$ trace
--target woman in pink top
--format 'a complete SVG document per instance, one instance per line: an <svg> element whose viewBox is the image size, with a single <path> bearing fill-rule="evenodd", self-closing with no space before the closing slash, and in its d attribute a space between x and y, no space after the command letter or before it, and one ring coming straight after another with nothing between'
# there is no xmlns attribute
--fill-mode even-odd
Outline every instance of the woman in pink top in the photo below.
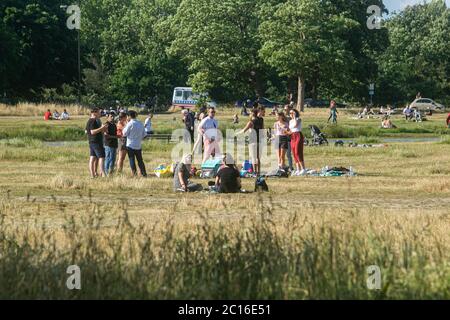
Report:
<svg viewBox="0 0 450 320"><path fill-rule="evenodd" d="M277 114L277 122L275 122L274 127L275 137L278 142L278 152L277 152L279 168L284 170L285 167L286 153L288 149L288 136L287 136L289 124L285 115L282 111Z"/></svg>

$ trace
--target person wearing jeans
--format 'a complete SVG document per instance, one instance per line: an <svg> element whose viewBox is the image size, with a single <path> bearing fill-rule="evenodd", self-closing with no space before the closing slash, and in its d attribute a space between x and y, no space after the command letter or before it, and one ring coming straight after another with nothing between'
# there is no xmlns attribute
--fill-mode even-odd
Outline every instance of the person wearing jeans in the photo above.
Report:
<svg viewBox="0 0 450 320"><path fill-rule="evenodd" d="M115 123L113 114L109 114L107 118L107 129L105 133L105 172L108 176L113 173L115 164L118 145L117 127Z"/></svg>
<svg viewBox="0 0 450 320"><path fill-rule="evenodd" d="M136 160L137 162L139 167L140 173L142 177L147 177L146 168L143 160L142 153L142 149L137 150L129 147L127 149L130 165L133 175L137 176Z"/></svg>
<svg viewBox="0 0 450 320"><path fill-rule="evenodd" d="M137 113L134 111L129 111L129 121L123 131L123 136L127 138L126 146L130 164L131 170L133 175L137 175L136 160L142 177L147 177L146 170L142 155L142 142L146 135L144 126L141 122L137 120Z"/></svg>

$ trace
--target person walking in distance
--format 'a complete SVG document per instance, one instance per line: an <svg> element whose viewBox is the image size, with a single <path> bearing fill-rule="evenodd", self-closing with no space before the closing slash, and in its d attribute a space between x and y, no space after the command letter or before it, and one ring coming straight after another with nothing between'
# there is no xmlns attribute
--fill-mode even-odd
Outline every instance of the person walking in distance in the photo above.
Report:
<svg viewBox="0 0 450 320"><path fill-rule="evenodd" d="M137 113L134 111L129 111L129 121L123 131L123 136L127 138L126 146L130 164L131 170L134 176L137 176L136 160L139 167L140 173L142 177L147 177L146 170L142 155L142 142L146 135L144 126L141 122L137 120Z"/></svg>

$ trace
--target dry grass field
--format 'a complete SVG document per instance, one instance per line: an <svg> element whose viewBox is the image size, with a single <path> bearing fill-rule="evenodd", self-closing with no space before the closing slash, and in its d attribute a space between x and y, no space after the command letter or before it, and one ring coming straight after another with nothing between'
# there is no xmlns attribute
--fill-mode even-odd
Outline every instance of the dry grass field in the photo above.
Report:
<svg viewBox="0 0 450 320"><path fill-rule="evenodd" d="M393 120L401 129L382 136L359 136L354 139L380 141L386 137L439 137L439 141L386 143L386 148L306 147L305 154L307 168L319 169L325 165L351 167L359 174L355 177L301 177L267 180L271 192L262 194L214 195L206 193L173 194L171 179L131 178L128 168L123 175L93 180L89 178L87 168L88 144L72 130L82 130L87 116L76 116L72 121L44 123L39 112L11 113L0 107L0 125L0 218L0 298L118 298L189 299L193 298L316 299L381 299L450 298L450 145L443 129L444 115L435 115L426 124L407 123L398 116ZM160 164L169 164L171 145L147 140L144 147L144 158L149 172ZM360 127L376 130L380 120L352 120L350 112L342 111L339 130L348 131ZM83 290L75 292L65 288L66 268L72 264L80 265L83 277ZM165 132L181 126L178 114L155 115L155 128ZM373 291L366 289L367 266L378 265L382 272L382 289ZM326 123L327 111L306 111L303 116L305 123ZM230 128L232 111L221 110L219 120ZM253 190L254 180L244 180L244 189ZM43 140L57 141L67 136L66 144L49 144ZM42 138L59 131L65 134L55 134L53 139ZM84 114L74 109L73 114Z"/></svg>

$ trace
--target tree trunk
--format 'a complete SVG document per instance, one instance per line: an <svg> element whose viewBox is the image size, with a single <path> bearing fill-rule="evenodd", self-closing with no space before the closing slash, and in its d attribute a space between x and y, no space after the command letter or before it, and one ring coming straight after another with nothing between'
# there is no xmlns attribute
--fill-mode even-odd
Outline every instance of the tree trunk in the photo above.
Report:
<svg viewBox="0 0 450 320"><path fill-rule="evenodd" d="M304 107L305 91L305 82L304 78L300 75L298 78L298 94L297 105L297 109L302 112L304 111Z"/></svg>

